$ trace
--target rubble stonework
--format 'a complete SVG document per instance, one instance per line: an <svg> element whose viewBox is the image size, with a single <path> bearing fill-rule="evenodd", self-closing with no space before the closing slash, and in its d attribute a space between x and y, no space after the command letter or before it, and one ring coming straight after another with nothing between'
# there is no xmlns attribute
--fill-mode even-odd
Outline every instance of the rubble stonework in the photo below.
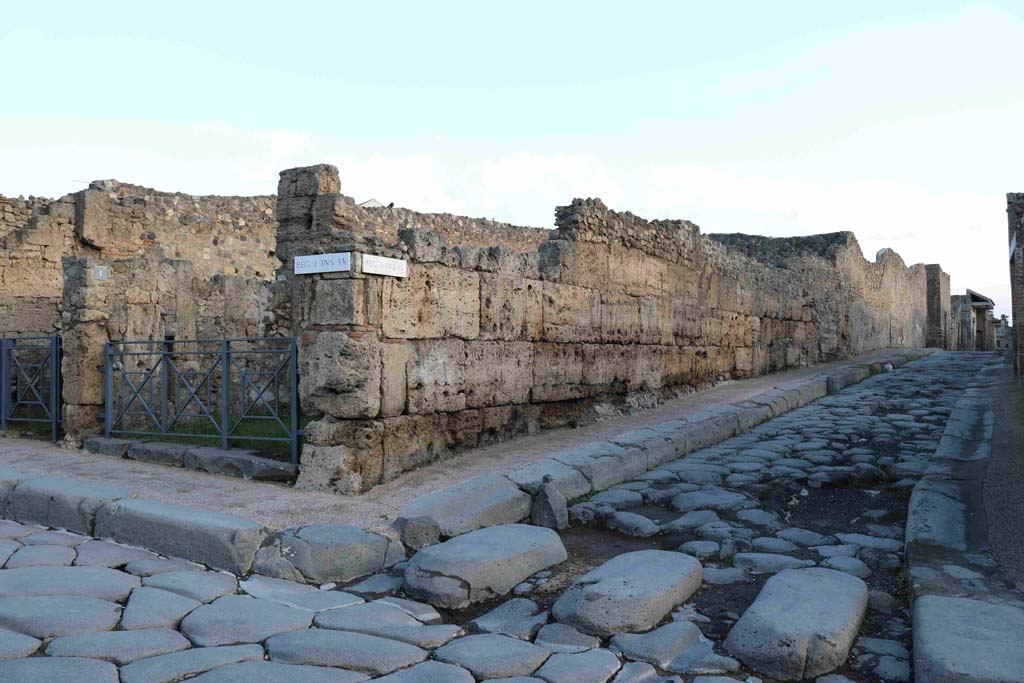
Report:
<svg viewBox="0 0 1024 683"><path fill-rule="evenodd" d="M300 396L305 414L318 418L309 425L298 486L356 494L451 452L546 427L573 423L595 402L625 397L635 405L649 405L677 392L797 366L838 359L884 347L924 347L929 339L928 279L925 265L906 266L896 253L883 249L872 263L864 259L852 232L779 239L741 235L704 235L688 221L652 221L610 210L598 199L577 200L556 210L556 230L545 233L480 220L420 214L402 209L360 207L343 194L336 168L325 165L283 171L279 188L277 252L283 264L278 278L290 289L293 333L300 338ZM354 251L352 271L295 276L293 256ZM363 274L359 266L361 253L401 258L408 262L407 278ZM480 244L474 238L497 233L528 239ZM932 323L934 329L950 326L945 320ZM949 280L938 270L939 284Z"/></svg>
<svg viewBox="0 0 1024 683"><path fill-rule="evenodd" d="M130 258L159 248L167 257L192 262L198 278L208 280L220 275L237 276L263 281L272 279L278 264L275 255L275 197L219 197L160 192L139 186L108 180L92 182L87 189L57 199L0 197L0 335L15 336L56 333L60 326L59 306L63 291L62 258L66 256L109 258Z"/></svg>

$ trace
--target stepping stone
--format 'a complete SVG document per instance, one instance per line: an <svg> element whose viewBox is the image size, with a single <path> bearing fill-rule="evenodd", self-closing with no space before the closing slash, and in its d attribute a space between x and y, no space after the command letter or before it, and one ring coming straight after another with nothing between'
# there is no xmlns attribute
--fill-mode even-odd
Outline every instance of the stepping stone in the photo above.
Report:
<svg viewBox="0 0 1024 683"><path fill-rule="evenodd" d="M197 677L189 679L189 683L358 683L369 679L366 675L341 669L300 665L293 665L267 661L251 661L232 664L214 669Z"/></svg>
<svg viewBox="0 0 1024 683"><path fill-rule="evenodd" d="M224 595L235 593L238 585L236 578L231 574L212 572L173 571L160 573L145 578L141 581L144 586L166 590L205 603L211 602L215 599Z"/></svg>
<svg viewBox="0 0 1024 683"><path fill-rule="evenodd" d="M99 540L90 540L76 547L77 557L75 561L76 566L122 567L130 562L147 559L157 559L154 554L144 550L121 545Z"/></svg>
<svg viewBox="0 0 1024 683"><path fill-rule="evenodd" d="M871 569L862 561L854 557L842 556L835 556L826 559L820 563L820 566L845 572L863 579L871 575Z"/></svg>
<svg viewBox="0 0 1024 683"><path fill-rule="evenodd" d="M190 648L192 643L176 631L168 629L147 629L127 631L111 631L91 633L60 637L52 640L46 649L46 654L52 657L85 657L109 661L120 666L139 659L178 651Z"/></svg>
<svg viewBox="0 0 1024 683"><path fill-rule="evenodd" d="M6 569L13 569L21 567L52 566L70 566L75 559L76 555L74 548L56 545L36 545L34 546L25 546L13 553L4 565Z"/></svg>
<svg viewBox="0 0 1024 683"><path fill-rule="evenodd" d="M739 667L739 663L732 659L716 655L713 651L714 644L704 636L696 625L688 621L675 621L647 633L637 634L620 633L612 638L610 646L612 650L620 653L628 659L647 662L667 671L678 673L701 673L711 671L736 671Z"/></svg>
<svg viewBox="0 0 1024 683"><path fill-rule="evenodd" d="M606 683L619 669L621 664L618 658L610 650L600 649L595 649L587 652L575 654L553 654L541 667L536 673L537 677L549 683Z"/></svg>
<svg viewBox="0 0 1024 683"><path fill-rule="evenodd" d="M0 598L0 627L38 638L50 638L89 632L110 630L117 626L121 613L120 605L95 598L80 596L33 596L29 597L10 597Z"/></svg>
<svg viewBox="0 0 1024 683"><path fill-rule="evenodd" d="M437 545L426 547L417 552L410 561L405 571L406 590L434 605L453 609L459 609L474 603L505 595L531 575L567 559L567 553L558 534L549 529L525 525L514 524L496 526L471 532Z"/></svg>
<svg viewBox="0 0 1024 683"><path fill-rule="evenodd" d="M178 594L151 587L139 587L133 591L126 605L121 621L121 628L127 630L155 628L176 628L183 617L201 605L202 603Z"/></svg>
<svg viewBox="0 0 1024 683"><path fill-rule="evenodd" d="M116 602L123 601L139 583L139 578L111 569L96 567L27 567L0 571L0 596L26 596L71 595L96 598Z"/></svg>
<svg viewBox="0 0 1024 683"><path fill-rule="evenodd" d="M161 573L188 571L206 571L202 565L184 560L163 558L138 560L130 562L125 566L125 571L131 574L142 577L152 576Z"/></svg>
<svg viewBox="0 0 1024 683"><path fill-rule="evenodd" d="M468 627L471 632L478 633L495 633L530 641L548 620L548 613L531 600L524 598L514 598L504 603L487 613L469 622Z"/></svg>
<svg viewBox="0 0 1024 683"><path fill-rule="evenodd" d="M673 508L682 512L687 512L693 510L711 510L719 512L737 510L743 508L755 507L756 503L744 494L724 489L714 488L680 494L673 499L671 504Z"/></svg>
<svg viewBox="0 0 1024 683"><path fill-rule="evenodd" d="M813 567L815 563L809 560L803 560L785 555L769 553L738 553L733 556L733 566L753 574L774 574L786 569L791 569L807 567Z"/></svg>
<svg viewBox="0 0 1024 683"><path fill-rule="evenodd" d="M548 650L520 640L497 634L480 634L463 637L441 647L434 652L434 659L460 666L470 671L479 680L517 676L529 676L543 664L551 654Z"/></svg>
<svg viewBox="0 0 1024 683"><path fill-rule="evenodd" d="M261 642L276 634L308 628L312 622L314 614L310 611L297 609L273 602L240 595L226 595L207 605L200 606L181 621L181 632L198 646L204 647Z"/></svg>
<svg viewBox="0 0 1024 683"><path fill-rule="evenodd" d="M785 680L800 680L826 674L842 665L846 660L867 608L868 590L862 580L846 573L820 568L784 570L768 579L757 598L734 625L724 643L726 649L759 673Z"/></svg>
<svg viewBox="0 0 1024 683"><path fill-rule="evenodd" d="M567 624L551 623L541 628L534 642L537 645L556 653L573 654L587 651L600 647L600 640L596 637L584 634Z"/></svg>
<svg viewBox="0 0 1024 683"><path fill-rule="evenodd" d="M240 583L240 588L253 597L297 608L316 612L347 607L362 603L363 599L345 591L321 590L307 584L256 575L252 575L250 578Z"/></svg>
<svg viewBox="0 0 1024 683"><path fill-rule="evenodd" d="M289 529L273 534L256 553L252 572L272 577L319 584L330 582L346 583L360 577L376 573L406 558L402 544L385 536L343 524L316 524L294 529Z"/></svg>
<svg viewBox="0 0 1024 683"><path fill-rule="evenodd" d="M0 660L16 659L29 656L35 653L41 645L41 641L35 638L19 633L0 628Z"/></svg>
<svg viewBox="0 0 1024 683"><path fill-rule="evenodd" d="M646 550L619 555L577 579L553 605L553 614L558 621L569 624L590 635L608 636L625 631L640 631L650 629L675 607L690 597L701 586L702 572L701 563L689 555L661 550Z"/></svg>
<svg viewBox="0 0 1024 683"><path fill-rule="evenodd" d="M118 670L112 663L90 659L63 657L57 658L35 657L0 662L0 681L7 683L37 683L63 681L70 683L119 683Z"/></svg>
<svg viewBox="0 0 1024 683"><path fill-rule="evenodd" d="M377 676L381 676L417 663L427 658L428 654L425 650L397 641L360 633L319 629L315 628L277 635L266 641L267 652L272 660L292 664L305 664L317 666L332 666Z"/></svg>
<svg viewBox="0 0 1024 683"><path fill-rule="evenodd" d="M405 506L399 513L399 520L421 517L431 518L437 522L444 536L453 537L479 529L498 525L515 523L529 516L531 507L531 497L504 475L489 474L476 477L422 497Z"/></svg>
<svg viewBox="0 0 1024 683"><path fill-rule="evenodd" d="M262 660L264 655L263 648L258 645L244 645L238 646L199 648L137 660L120 668L121 683L172 683L191 675L202 673L223 666L245 661Z"/></svg>
<svg viewBox="0 0 1024 683"><path fill-rule="evenodd" d="M426 661L404 670L393 673L378 679L374 679L376 683L474 683L475 679L467 670L457 666L435 661Z"/></svg>

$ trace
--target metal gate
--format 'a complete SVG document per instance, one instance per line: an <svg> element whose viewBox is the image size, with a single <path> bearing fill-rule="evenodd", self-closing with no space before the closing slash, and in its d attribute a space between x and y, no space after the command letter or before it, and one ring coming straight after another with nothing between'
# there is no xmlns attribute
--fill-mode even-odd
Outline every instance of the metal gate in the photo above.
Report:
<svg viewBox="0 0 1024 683"><path fill-rule="evenodd" d="M30 424L47 426L51 442L59 439L62 409L61 361L62 349L60 336L33 337L0 338L0 430L7 430L11 424Z"/></svg>
<svg viewBox="0 0 1024 683"><path fill-rule="evenodd" d="M300 430L298 410L296 340L288 337L245 339L138 341L109 342L106 347L104 428L106 436L153 436L216 441L225 450L240 443L278 442L286 444L292 464L297 464Z"/></svg>

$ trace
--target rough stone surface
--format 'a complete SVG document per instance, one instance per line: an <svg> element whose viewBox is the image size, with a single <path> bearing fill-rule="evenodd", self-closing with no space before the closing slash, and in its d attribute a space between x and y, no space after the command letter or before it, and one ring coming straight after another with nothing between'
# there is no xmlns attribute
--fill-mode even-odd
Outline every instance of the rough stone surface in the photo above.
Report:
<svg viewBox="0 0 1024 683"><path fill-rule="evenodd" d="M702 576L701 564L694 558L683 554L657 550L646 550L620 555L577 579L554 604L553 613L556 619L593 635L608 636L625 631L639 631L651 628L676 606L684 601L700 587Z"/></svg>
<svg viewBox="0 0 1024 683"><path fill-rule="evenodd" d="M271 660L287 663L337 667L379 676L407 667L426 659L428 653L420 648L397 641L359 633L319 629L309 629L302 631L280 634L269 639L265 644Z"/></svg>
<svg viewBox="0 0 1024 683"><path fill-rule="evenodd" d="M134 589L125 607L121 621L121 628L127 630L161 628L175 628L184 616L202 604L198 601L175 593L155 588L145 586Z"/></svg>
<svg viewBox="0 0 1024 683"><path fill-rule="evenodd" d="M522 491L508 478L498 475L483 475L430 494L407 505L399 514L399 518L429 517L437 522L443 535L452 537L485 527L518 522L530 514L531 501L530 496Z"/></svg>
<svg viewBox="0 0 1024 683"><path fill-rule="evenodd" d="M4 629L0 629L0 660L4 660L28 657L37 651L41 645L41 641L30 636Z"/></svg>
<svg viewBox="0 0 1024 683"><path fill-rule="evenodd" d="M820 568L784 570L768 580L755 601L732 628L725 642L725 648L756 671L785 680L797 680L829 673L845 661L867 608L867 588L863 581L846 573Z"/></svg>
<svg viewBox="0 0 1024 683"><path fill-rule="evenodd" d="M203 647L261 642L273 635L308 628L312 622L313 613L268 601L240 595L226 595L209 604L197 608L181 621L181 630L195 645Z"/></svg>
<svg viewBox="0 0 1024 683"><path fill-rule="evenodd" d="M206 603L210 602L219 597L236 591L238 584L237 579L232 575L224 573L212 572L173 571L156 574L143 579L144 586L172 592L191 599Z"/></svg>
<svg viewBox="0 0 1024 683"><path fill-rule="evenodd" d="M401 671L376 679L380 683L473 683L475 679L467 670L457 666L435 661L427 661Z"/></svg>
<svg viewBox="0 0 1024 683"><path fill-rule="evenodd" d="M98 511L96 522L96 536L153 550L166 555L200 562L208 566L244 574L250 569L256 551L268 533L266 528L249 520L234 516L154 501L138 500L123 500L105 506Z"/></svg>
<svg viewBox="0 0 1024 683"><path fill-rule="evenodd" d="M103 506L109 502L128 497L128 492L114 487L55 477L43 477L25 481L17 485L8 498L8 514L20 522L32 523L67 529L74 532L85 534L93 533L97 512Z"/></svg>
<svg viewBox="0 0 1024 683"><path fill-rule="evenodd" d="M248 661L220 667L189 680L196 683L357 683L368 679L367 675L336 668L284 664L268 661Z"/></svg>
<svg viewBox="0 0 1024 683"><path fill-rule="evenodd" d="M548 650L520 640L496 634L480 634L467 636L453 641L435 651L434 656L438 660L460 666L470 671L478 680L517 676L528 676L538 669L551 654Z"/></svg>
<svg viewBox="0 0 1024 683"><path fill-rule="evenodd" d="M366 531L350 525L318 524L288 530L272 535L256 554L253 566L254 572L277 578L316 583L337 582L345 583L359 577L378 572L404 558L404 550L400 544L382 535Z"/></svg>
<svg viewBox="0 0 1024 683"><path fill-rule="evenodd" d="M89 597L59 596L12 597L0 598L0 627L42 639L112 629L117 626L122 609L115 603Z"/></svg>
<svg viewBox="0 0 1024 683"><path fill-rule="evenodd" d="M120 669L121 683L171 683L186 677L227 665L246 661L263 660L263 648L257 645L243 645L222 647L198 648L141 659L126 665Z"/></svg>
<svg viewBox="0 0 1024 683"><path fill-rule="evenodd" d="M541 667L536 673L537 677L550 683L606 683L619 669L621 665L617 657L610 651L601 649L596 649L587 652L575 654L553 654Z"/></svg>
<svg viewBox="0 0 1024 683"><path fill-rule="evenodd" d="M459 536L438 545L425 548L414 555L405 571L406 589L438 606L457 608L506 594L526 578L535 573L565 560L567 554L559 536L549 529L517 524L490 527Z"/></svg>
<svg viewBox="0 0 1024 683"><path fill-rule="evenodd" d="M493 633L510 636L524 640L532 640L538 631L548 620L547 612L543 610L533 601L525 598L514 598L503 603L489 612L475 619L468 624L470 630L479 633Z"/></svg>
<svg viewBox="0 0 1024 683"><path fill-rule="evenodd" d="M143 630L99 632L61 637L53 639L46 649L46 655L58 657L85 657L109 661L120 666L139 659L183 650L190 647L191 643L177 631L166 629L147 629Z"/></svg>
<svg viewBox="0 0 1024 683"><path fill-rule="evenodd" d="M0 571L0 596L43 596L68 595L92 597L110 601L123 601L140 582L137 578L111 569L96 567L29 567Z"/></svg>
<svg viewBox="0 0 1024 683"><path fill-rule="evenodd" d="M118 669L112 664L98 660L70 657L57 657L55 658L30 658L0 662L0 679L6 683L38 683L54 681L81 683L118 683Z"/></svg>

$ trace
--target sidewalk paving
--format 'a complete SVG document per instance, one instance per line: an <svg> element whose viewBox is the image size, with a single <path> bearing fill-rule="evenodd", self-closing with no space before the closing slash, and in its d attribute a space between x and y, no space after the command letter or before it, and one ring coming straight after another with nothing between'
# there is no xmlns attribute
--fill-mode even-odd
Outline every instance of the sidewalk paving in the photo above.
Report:
<svg viewBox="0 0 1024 683"><path fill-rule="evenodd" d="M715 407L741 402L759 393L856 365L882 361L902 349L884 349L843 361L826 363L751 379L727 382L708 390L682 397L634 415L607 420L583 427L546 430L538 434L466 452L409 473L358 497L300 490L280 485L244 480L58 448L48 443L18 438L0 438L0 464L30 474L56 475L117 486L131 491L137 497L185 505L242 516L277 529L317 523L344 523L383 532L405 504L431 492L482 474L499 473L557 452L614 436L644 426L680 419Z"/></svg>

